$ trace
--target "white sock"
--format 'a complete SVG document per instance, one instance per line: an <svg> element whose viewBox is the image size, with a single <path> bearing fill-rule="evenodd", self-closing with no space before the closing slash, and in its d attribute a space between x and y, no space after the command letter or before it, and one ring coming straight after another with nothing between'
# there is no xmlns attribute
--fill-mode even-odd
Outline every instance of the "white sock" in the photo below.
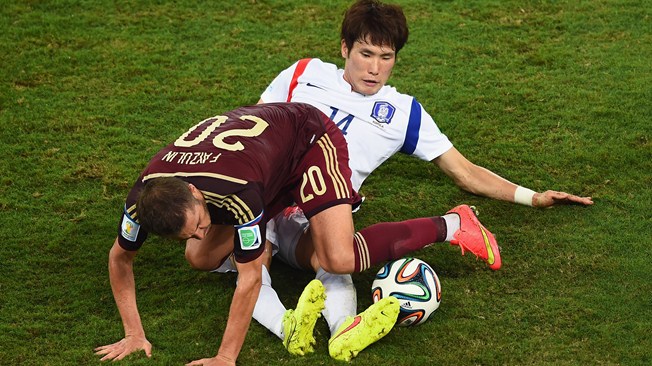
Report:
<svg viewBox="0 0 652 366"><path fill-rule="evenodd" d="M253 318L277 336L282 340L284 339L283 328L283 317L286 311L285 307L280 300L276 292L272 287L271 278L266 267L263 264L262 269L262 284L258 298L253 313Z"/></svg>
<svg viewBox="0 0 652 366"><path fill-rule="evenodd" d="M317 272L316 279L320 280L324 286L326 296L325 307L322 313L330 329L332 337L348 316L355 316L357 312L357 301L356 290L352 280L351 275L341 275L329 273L320 268Z"/></svg>
<svg viewBox="0 0 652 366"><path fill-rule="evenodd" d="M443 216L444 219L446 223L447 231L447 235L445 240L446 242L450 242L454 237L455 232L460 229L461 222L459 215L454 213L450 213L452 214L447 214Z"/></svg>

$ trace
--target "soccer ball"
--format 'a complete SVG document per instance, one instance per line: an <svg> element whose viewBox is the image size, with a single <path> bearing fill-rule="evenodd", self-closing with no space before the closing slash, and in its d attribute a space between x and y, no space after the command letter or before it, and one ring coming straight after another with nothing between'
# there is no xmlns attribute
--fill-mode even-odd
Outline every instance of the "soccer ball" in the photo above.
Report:
<svg viewBox="0 0 652 366"><path fill-rule="evenodd" d="M386 264L377 274L372 286L372 295L374 303L387 296L395 296L400 302L400 311L397 321L397 326L411 326L420 324L426 321L440 305L441 299L441 286L437 275L430 265L423 261L415 258L406 257Z"/></svg>

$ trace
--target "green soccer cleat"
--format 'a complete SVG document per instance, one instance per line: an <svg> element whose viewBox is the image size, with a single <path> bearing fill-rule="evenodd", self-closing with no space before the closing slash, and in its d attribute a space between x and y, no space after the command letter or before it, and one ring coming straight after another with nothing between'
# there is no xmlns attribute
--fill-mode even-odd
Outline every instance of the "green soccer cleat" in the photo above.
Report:
<svg viewBox="0 0 652 366"><path fill-rule="evenodd" d="M315 279L310 282L305 288L298 301L296 309L291 309L286 311L283 318L283 323L284 337L283 344L290 353L296 355L304 355L314 351L313 346L316 342L313 335L316 320L321 316L321 312L324 308L324 302L326 297L324 287L320 281Z"/></svg>
<svg viewBox="0 0 652 366"><path fill-rule="evenodd" d="M390 296L384 298L372 305L363 312L354 317L349 317L340 327L336 333L329 341L329 352L331 357L337 360L344 361L349 361L361 351L370 345L388 334L395 324L399 314L400 308L399 301L394 297Z"/></svg>

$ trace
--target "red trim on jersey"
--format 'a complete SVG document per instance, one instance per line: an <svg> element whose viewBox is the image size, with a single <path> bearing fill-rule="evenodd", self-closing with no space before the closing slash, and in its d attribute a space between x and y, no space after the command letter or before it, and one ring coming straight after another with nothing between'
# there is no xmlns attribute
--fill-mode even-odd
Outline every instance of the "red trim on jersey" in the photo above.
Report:
<svg viewBox="0 0 652 366"><path fill-rule="evenodd" d="M297 67L296 67L291 80L289 89L288 93L287 102L291 101L293 91L296 87L298 83L298 77L302 75L307 65L311 59L310 58L306 58L298 61Z"/></svg>

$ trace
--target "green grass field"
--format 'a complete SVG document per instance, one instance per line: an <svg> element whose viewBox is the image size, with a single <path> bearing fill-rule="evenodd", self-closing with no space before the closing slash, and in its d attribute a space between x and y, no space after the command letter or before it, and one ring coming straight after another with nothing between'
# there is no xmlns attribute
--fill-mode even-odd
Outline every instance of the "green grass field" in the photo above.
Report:
<svg viewBox="0 0 652 366"><path fill-rule="evenodd" d="M643 365L652 364L652 120L652 4L648 1L398 1L404 8L411 27L410 41L401 53L390 84L419 98L463 155L505 177L535 190L555 189L595 197L593 207L566 206L543 210L481 198L461 191L433 165L401 156L395 157L371 176L361 191L369 198L355 220L359 228L378 222L441 214L461 202L478 206L482 222L495 233L502 249L503 267L498 273L453 246L438 244L414 254L434 266L443 285L443 303L432 319L420 327L397 329L354 359L352 365ZM349 1L165 1L3 1L0 7L0 152L0 365L101 365L92 348L119 340L124 334L108 281L107 254L115 236L125 195L150 156L203 118L254 102L277 73L302 57L316 57L343 65L339 52L339 23ZM182 244L156 239L144 246L135 263L140 312L154 351L150 360L141 352L121 361L119 365L178 365L217 353L236 277L192 271L184 260ZM335 365L327 352L328 329L322 320L318 323L316 353L301 358L288 355L278 338L253 322L238 361L242 365ZM290 308L312 276L277 263L272 270L273 281L283 302ZM369 290L377 267L355 276L360 311L371 304Z"/></svg>

